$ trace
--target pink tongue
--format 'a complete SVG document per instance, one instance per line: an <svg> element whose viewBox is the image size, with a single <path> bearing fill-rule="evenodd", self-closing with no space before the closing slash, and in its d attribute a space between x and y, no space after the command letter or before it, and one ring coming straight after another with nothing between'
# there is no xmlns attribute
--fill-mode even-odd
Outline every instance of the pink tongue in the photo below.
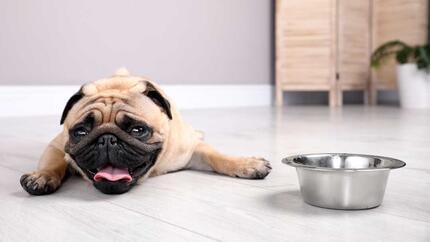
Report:
<svg viewBox="0 0 430 242"><path fill-rule="evenodd" d="M110 181L116 181L124 179L130 182L132 181L132 177L130 175L127 168L118 168L110 166L106 166L95 174L94 179L95 181L99 181L103 179L103 178Z"/></svg>

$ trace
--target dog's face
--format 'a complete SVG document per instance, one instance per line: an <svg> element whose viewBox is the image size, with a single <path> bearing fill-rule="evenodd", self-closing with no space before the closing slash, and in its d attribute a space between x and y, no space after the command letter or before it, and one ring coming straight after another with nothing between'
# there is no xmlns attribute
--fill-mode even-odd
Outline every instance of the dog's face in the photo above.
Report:
<svg viewBox="0 0 430 242"><path fill-rule="evenodd" d="M79 92L69 100L63 113L62 121L68 134L68 140L65 147L65 152L70 156L72 165L85 177L92 181L95 187L103 193L116 194L127 192L140 179L149 175L150 170L156 163L163 148L164 143L169 130L169 121L172 117L169 103L152 83L133 77L118 77L102 80L83 86Z"/></svg>

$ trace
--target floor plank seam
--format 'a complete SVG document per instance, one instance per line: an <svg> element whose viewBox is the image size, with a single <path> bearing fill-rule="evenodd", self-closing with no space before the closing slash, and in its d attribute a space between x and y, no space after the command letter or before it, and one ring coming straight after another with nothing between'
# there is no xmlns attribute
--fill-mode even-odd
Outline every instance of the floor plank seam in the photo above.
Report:
<svg viewBox="0 0 430 242"><path fill-rule="evenodd" d="M17 172L24 174L25 172L21 170L16 169L11 167L5 166L2 164L0 164L0 168L2 168Z"/></svg>
<svg viewBox="0 0 430 242"><path fill-rule="evenodd" d="M409 218L398 214L394 214L381 211L374 210L371 212L379 214L383 214L391 216L393 216L408 220L430 224L430 222L428 221L423 220L414 218ZM383 207L383 204L382 205Z"/></svg>
<svg viewBox="0 0 430 242"><path fill-rule="evenodd" d="M181 226L178 225L162 219L158 218L154 216L143 213L140 211L129 208L113 202L107 201L107 203L111 204L120 208L145 216L156 220L161 222L178 228L206 238L215 241L221 241L221 240L196 231L191 230L185 227Z"/></svg>

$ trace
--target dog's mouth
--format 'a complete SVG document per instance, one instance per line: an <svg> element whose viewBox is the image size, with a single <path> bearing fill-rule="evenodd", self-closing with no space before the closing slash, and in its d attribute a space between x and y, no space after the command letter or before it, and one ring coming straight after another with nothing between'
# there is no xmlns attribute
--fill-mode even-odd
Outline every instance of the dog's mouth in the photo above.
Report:
<svg viewBox="0 0 430 242"><path fill-rule="evenodd" d="M130 183L133 179L131 173L128 168L120 168L109 165L108 165L100 169L99 169L92 179L95 181L101 181L104 179L110 181L115 181L124 180Z"/></svg>
<svg viewBox="0 0 430 242"><path fill-rule="evenodd" d="M130 184L135 182L147 172L151 166L152 162L144 163L134 168L119 167L112 164L107 164L101 167L94 169L85 169L90 179L91 179L95 182L107 181L114 182L120 181L125 182Z"/></svg>
<svg viewBox="0 0 430 242"><path fill-rule="evenodd" d="M146 162L134 168L129 168L116 166L110 163L106 164L101 167L94 169L83 169L84 171L91 180L93 180L93 184L97 189L106 194L119 194L127 192L138 180L146 174L153 164L155 160L151 158L151 162Z"/></svg>

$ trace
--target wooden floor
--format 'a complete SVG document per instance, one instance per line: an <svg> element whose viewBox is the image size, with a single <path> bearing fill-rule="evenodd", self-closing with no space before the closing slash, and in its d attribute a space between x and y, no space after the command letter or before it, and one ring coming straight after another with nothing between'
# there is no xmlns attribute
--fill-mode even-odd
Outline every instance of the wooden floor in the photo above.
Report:
<svg viewBox="0 0 430 242"><path fill-rule="evenodd" d="M59 129L59 117L0 118L0 241L313 241L388 241L393 242L430 241L430 111L407 111L390 107L369 108L357 106L334 110L323 107L288 107L283 110L264 108L193 110L184 112L185 119L198 129L206 131L206 140L225 152L232 154L263 156L272 162L273 172L264 180L246 180L193 171L183 171L152 178L123 195L111 196L102 194L82 179L78 177L70 179L53 195L33 197L24 192L18 182L23 173L35 169L38 158L46 144ZM288 155L312 152L351 152L391 156L408 162L406 167L391 172L382 206L371 210L349 211L332 210L314 207L306 204L301 199L295 170L282 164L280 159Z"/></svg>

